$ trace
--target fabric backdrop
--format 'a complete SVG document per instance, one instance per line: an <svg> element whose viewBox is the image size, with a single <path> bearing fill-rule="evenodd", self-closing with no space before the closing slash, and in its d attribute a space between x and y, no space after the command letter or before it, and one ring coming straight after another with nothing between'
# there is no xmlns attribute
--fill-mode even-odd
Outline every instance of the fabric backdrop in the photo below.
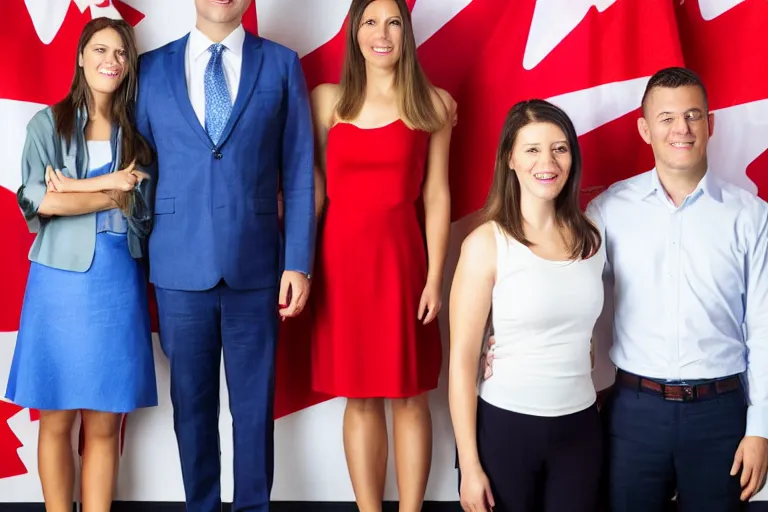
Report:
<svg viewBox="0 0 768 512"><path fill-rule="evenodd" d="M716 114L715 133L710 145L711 171L754 193L768 194L768 0L410 0L420 58L431 80L455 96L460 116L451 145L451 179L454 225L445 281L445 304L459 244L486 195L492 172L497 141L505 113L515 101L533 97L547 98L565 108L574 120L584 150L583 205L611 183L651 168L653 156L636 131L640 99L648 77L661 67L686 64L702 75ZM32 240L14 198L20 183L20 156L27 122L37 110L64 97L72 76L77 38L85 22L96 16L122 17L135 26L141 52L156 48L184 35L195 22L193 0L1 0L0 15L0 171L0 387L3 391L11 360L28 268L27 252ZM273 496L275 500L352 501L341 443L341 400L311 393L307 341L296 325L286 321L278 356L276 411L276 476ZM302 59L309 87L339 78L344 40L343 26L350 0L256 0L245 16L246 29L294 48ZM155 338L160 407L128 416L118 500L180 501L183 497L168 396L168 367ZM35 454L37 429L36 414L0 400L0 501L41 501ZM444 367L440 388L432 393L435 429L435 450L427 500L456 500L453 443L447 405ZM231 417L224 406L221 419L224 499L231 498ZM596 384L601 389L610 384L609 364L605 356L609 320L601 319ZM447 310L440 315L444 347L447 352ZM392 463L386 498L396 499ZM226 387L222 376L222 403L226 404Z"/></svg>

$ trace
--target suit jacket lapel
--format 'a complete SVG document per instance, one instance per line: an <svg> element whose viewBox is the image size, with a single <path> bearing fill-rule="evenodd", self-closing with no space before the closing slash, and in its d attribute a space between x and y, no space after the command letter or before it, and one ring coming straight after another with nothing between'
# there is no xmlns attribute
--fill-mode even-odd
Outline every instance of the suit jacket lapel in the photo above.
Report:
<svg viewBox="0 0 768 512"><path fill-rule="evenodd" d="M212 143L207 133L199 121L190 102L186 81L185 57L189 34L183 37L172 44L166 56L168 73L167 74L173 94L182 116L193 130L207 146L212 147Z"/></svg>
<svg viewBox="0 0 768 512"><path fill-rule="evenodd" d="M246 37L243 44L243 50L240 82L237 95L231 114L219 140L219 148L223 145L230 135L239 118L242 114L252 95L256 85L261 68L263 59L261 39L246 32Z"/></svg>

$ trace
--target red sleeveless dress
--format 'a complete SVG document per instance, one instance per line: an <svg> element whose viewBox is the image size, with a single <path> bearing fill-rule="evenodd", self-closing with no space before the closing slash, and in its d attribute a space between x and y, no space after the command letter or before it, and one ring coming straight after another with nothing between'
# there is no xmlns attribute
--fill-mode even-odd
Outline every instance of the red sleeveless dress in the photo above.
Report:
<svg viewBox="0 0 768 512"><path fill-rule="evenodd" d="M317 280L313 285L314 320L312 350L313 388L318 392L353 398L398 398L414 396L437 387L442 354L437 318L425 326L417 317L420 298L426 283L427 269L425 239L417 217L417 202L420 198L430 135L426 132L412 130L399 120L379 128L365 129L346 123L336 123L328 133L326 156L326 183L327 209L318 243Z"/></svg>

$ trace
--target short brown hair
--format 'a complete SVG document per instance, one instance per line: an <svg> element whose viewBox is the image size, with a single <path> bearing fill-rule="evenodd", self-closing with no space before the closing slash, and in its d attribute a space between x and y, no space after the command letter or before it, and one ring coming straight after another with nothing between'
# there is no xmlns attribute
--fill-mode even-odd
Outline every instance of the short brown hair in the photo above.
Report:
<svg viewBox="0 0 768 512"><path fill-rule="evenodd" d="M655 88L676 88L686 86L694 86L700 88L704 96L705 104L708 105L708 99L706 90L702 80L696 73L689 69L682 67L669 67L657 71L649 80L642 98L641 104L644 114L648 95Z"/></svg>

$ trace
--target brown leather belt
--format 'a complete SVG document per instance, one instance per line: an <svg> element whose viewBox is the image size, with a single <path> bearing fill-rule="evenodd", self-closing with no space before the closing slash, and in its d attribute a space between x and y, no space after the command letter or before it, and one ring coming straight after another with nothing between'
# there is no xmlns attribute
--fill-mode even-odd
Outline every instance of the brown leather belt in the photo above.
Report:
<svg viewBox="0 0 768 512"><path fill-rule="evenodd" d="M721 379L694 385L682 384L666 384L623 371L618 369L616 377L617 383L637 391L642 391L657 395L668 401L690 402L714 397L714 396L738 390L742 384L739 376L732 376Z"/></svg>

